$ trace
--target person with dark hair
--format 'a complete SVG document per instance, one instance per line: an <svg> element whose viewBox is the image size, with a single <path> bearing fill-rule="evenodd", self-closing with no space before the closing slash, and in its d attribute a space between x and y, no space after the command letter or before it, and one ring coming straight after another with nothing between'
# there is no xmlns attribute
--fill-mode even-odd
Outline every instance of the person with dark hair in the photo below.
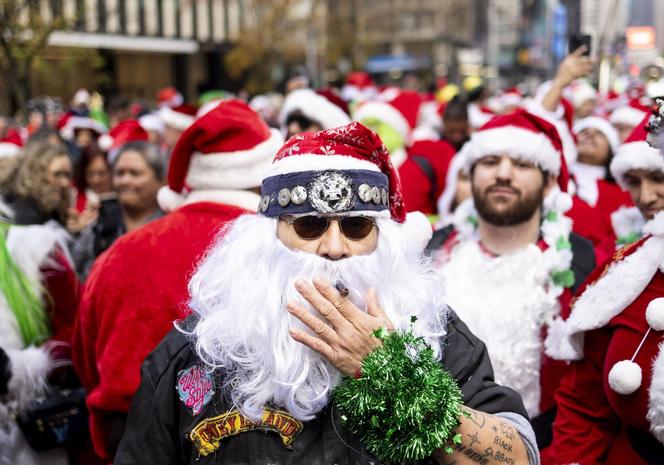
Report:
<svg viewBox="0 0 664 465"><path fill-rule="evenodd" d="M546 121L521 109L510 114L497 116L472 135L469 141L457 155L463 162L463 170L470 175L471 197L456 207L449 226L436 231L428 247L446 291L447 302L485 343L494 366L496 379L520 393L530 416L540 448L546 447L551 439L551 429L555 412L553 393L558 384L565 366L544 357L543 337L552 318L566 312L574 291L596 265L591 243L572 232L571 221L565 214L573 202L565 191L568 181L561 141L555 128Z"/></svg>
<svg viewBox="0 0 664 465"><path fill-rule="evenodd" d="M163 185L165 177L165 162L157 146L146 141L133 141L122 146L112 166L112 181L118 196L103 199L100 204L97 220L82 231L72 246L72 252L77 270L82 277L86 276L96 257L110 247L120 236L162 216L163 212L157 202L157 193Z"/></svg>
<svg viewBox="0 0 664 465"><path fill-rule="evenodd" d="M456 96L446 104L442 118L443 122L442 135L442 139L448 142L454 147L456 151L460 150L463 145L470 137L470 126L468 118L468 112L467 103L461 97Z"/></svg>

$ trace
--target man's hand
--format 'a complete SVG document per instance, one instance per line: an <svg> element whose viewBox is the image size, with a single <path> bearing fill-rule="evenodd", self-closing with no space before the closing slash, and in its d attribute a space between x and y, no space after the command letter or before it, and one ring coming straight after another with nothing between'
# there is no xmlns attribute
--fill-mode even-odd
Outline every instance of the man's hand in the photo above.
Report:
<svg viewBox="0 0 664 465"><path fill-rule="evenodd" d="M366 313L360 309L347 298L343 296L327 281L314 279L313 284L300 280L295 283L296 290L317 310L324 320L316 317L305 308L294 302L288 302L288 311L310 328L314 335L291 327L290 334L295 340L320 353L338 370L346 376L350 376L360 370L362 361L373 349L380 345L381 341L371 334L380 327L393 331L394 327L379 304L374 289L370 289L365 298L367 309Z"/></svg>
<svg viewBox="0 0 664 465"><path fill-rule="evenodd" d="M587 49L585 45L584 45L568 55L560 64L553 80L553 84L561 88L564 88L576 79L591 73L593 69L593 62L589 57L582 55Z"/></svg>

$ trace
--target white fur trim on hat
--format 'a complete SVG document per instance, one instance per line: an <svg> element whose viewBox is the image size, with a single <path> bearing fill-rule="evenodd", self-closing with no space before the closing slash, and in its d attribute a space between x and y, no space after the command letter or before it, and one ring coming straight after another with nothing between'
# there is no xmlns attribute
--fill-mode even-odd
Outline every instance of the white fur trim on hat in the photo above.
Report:
<svg viewBox="0 0 664 465"><path fill-rule="evenodd" d="M625 175L629 170L642 169L649 171L657 171L664 172L664 157L659 150L652 148L645 140L623 144L618 150L610 165L610 169L611 173L621 187L626 189Z"/></svg>
<svg viewBox="0 0 664 465"><path fill-rule="evenodd" d="M610 116L609 120L611 124L615 125L619 124L623 124L628 126L635 127L641 123L645 117L646 113L638 109L628 105L617 108Z"/></svg>
<svg viewBox="0 0 664 465"><path fill-rule="evenodd" d="M20 151L21 147L12 143L0 142L0 158L16 156Z"/></svg>
<svg viewBox="0 0 664 465"><path fill-rule="evenodd" d="M377 165L367 160L355 158L351 156L337 155L326 155L304 154L302 155L295 155L286 157L274 163L266 174L267 177L297 172L312 171L337 170L357 170L380 171Z"/></svg>
<svg viewBox="0 0 664 465"><path fill-rule="evenodd" d="M275 155L283 143L283 139L279 131L271 128L271 136L265 141L248 150L220 153L202 154L197 152L192 156L185 183L192 190L243 189L259 187L265 175L268 171Z"/></svg>
<svg viewBox="0 0 664 465"><path fill-rule="evenodd" d="M583 357L584 332L603 327L614 317L619 314L641 294L659 268L664 265L664 230L658 235L654 235L648 239L633 253L621 260L611 264L603 276L587 288L575 302L570 317L564 322L559 322L555 332L549 332L545 342L546 352L551 358L562 360L577 360ZM643 229L647 235L664 228L664 212L660 212Z"/></svg>
<svg viewBox="0 0 664 465"><path fill-rule="evenodd" d="M172 127L178 130L183 131L189 127L195 120L194 116L185 114L185 113L178 112L169 107L164 107L159 110L159 115L165 125Z"/></svg>
<svg viewBox="0 0 664 465"><path fill-rule="evenodd" d="M106 152L110 150L111 149L113 145L114 139L111 135L107 134L102 134L99 138L97 142L99 147L101 150Z"/></svg>
<svg viewBox="0 0 664 465"><path fill-rule="evenodd" d="M401 112L388 103L377 101L370 101L359 106L353 115L353 119L361 123L367 119L373 118L387 124L395 130L407 141L411 132L411 128L408 122Z"/></svg>
<svg viewBox="0 0 664 465"><path fill-rule="evenodd" d="M260 197L257 193L245 190L197 190L188 194L182 206L202 202L211 202L238 207L251 212L256 212L260 201Z"/></svg>
<svg viewBox="0 0 664 465"><path fill-rule="evenodd" d="M465 167L469 171L478 160L487 156L507 154L513 157L533 162L546 172L555 175L559 174L561 165L560 154L545 135L514 126L506 126L483 130L473 133L469 142L465 144L461 151L465 159Z"/></svg>
<svg viewBox="0 0 664 465"><path fill-rule="evenodd" d="M633 393L641 386L642 380L642 370L639 365L629 360L623 360L613 365L613 366L609 372L608 379L609 384L612 390L617 393L623 395L628 395Z"/></svg>
<svg viewBox="0 0 664 465"><path fill-rule="evenodd" d="M583 83L578 85L573 89L572 94L572 102L575 108L579 107L584 103L590 100L597 100L597 92L594 87L588 84Z"/></svg>
<svg viewBox="0 0 664 465"><path fill-rule="evenodd" d="M603 118L595 116L589 116L576 122L573 127L573 132L578 135L582 131L586 129L591 128L598 130L606 137L613 154L614 154L618 151L620 144L619 136L617 132L610 122Z"/></svg>
<svg viewBox="0 0 664 465"><path fill-rule="evenodd" d="M351 122L349 116L339 107L322 96L310 89L299 89L288 94L281 109L279 119L281 125L285 127L289 113L300 110L299 111L308 118L319 123L323 129L329 129L349 124Z"/></svg>

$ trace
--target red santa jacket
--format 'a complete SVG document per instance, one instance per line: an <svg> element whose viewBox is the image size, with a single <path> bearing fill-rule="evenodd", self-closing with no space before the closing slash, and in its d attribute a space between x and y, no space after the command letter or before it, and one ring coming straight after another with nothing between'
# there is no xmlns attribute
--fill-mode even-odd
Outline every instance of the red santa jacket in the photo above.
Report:
<svg viewBox="0 0 664 465"><path fill-rule="evenodd" d="M140 381L140 367L144 359L172 327L172 322L187 314L187 282L197 263L223 225L246 212L240 208L208 202L200 202L185 206L122 237L96 261L86 283L77 316L73 346L73 356L75 367L88 393L87 405L90 411L90 429L95 449L100 456L110 458L107 449L110 434L109 419L113 414L126 414Z"/></svg>
<svg viewBox="0 0 664 465"><path fill-rule="evenodd" d="M435 214L437 210L436 201L444 189L448 167L456 151L450 143L442 140L422 140L414 143L408 150L408 157L398 169L399 176L401 181L404 201L407 211L420 211L426 214Z"/></svg>
<svg viewBox="0 0 664 465"><path fill-rule="evenodd" d="M545 462L551 465L577 463L581 465L600 464L612 465L623 464L645 465L649 463L641 456L653 450L664 451L664 386L664 360L659 347L664 340L664 331L651 331L641 347L637 350L649 326L646 320L646 310L651 302L664 296L664 275L661 270L664 264L664 220L656 237L649 236L618 251L612 258L594 272L579 292L570 317L565 323L553 330L547 344L547 352L558 358L577 359L571 363L566 372L556 396L558 411L554 427L554 438ZM609 373L617 362L630 359L635 355L634 362L640 366L642 374L640 386L632 394L619 394L609 384ZM652 434L659 430L659 440Z"/></svg>

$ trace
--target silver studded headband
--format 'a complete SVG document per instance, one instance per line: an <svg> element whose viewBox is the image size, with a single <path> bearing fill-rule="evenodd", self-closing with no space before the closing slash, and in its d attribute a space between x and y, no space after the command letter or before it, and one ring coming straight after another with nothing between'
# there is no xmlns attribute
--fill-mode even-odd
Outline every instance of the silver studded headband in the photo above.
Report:
<svg viewBox="0 0 664 465"><path fill-rule="evenodd" d="M389 185L387 176L380 172L365 170L329 170L325 171L306 171L268 177L262 182L261 197L258 209L258 213L271 217L312 213L339 213L357 211L367 211L378 212L389 209Z"/></svg>

